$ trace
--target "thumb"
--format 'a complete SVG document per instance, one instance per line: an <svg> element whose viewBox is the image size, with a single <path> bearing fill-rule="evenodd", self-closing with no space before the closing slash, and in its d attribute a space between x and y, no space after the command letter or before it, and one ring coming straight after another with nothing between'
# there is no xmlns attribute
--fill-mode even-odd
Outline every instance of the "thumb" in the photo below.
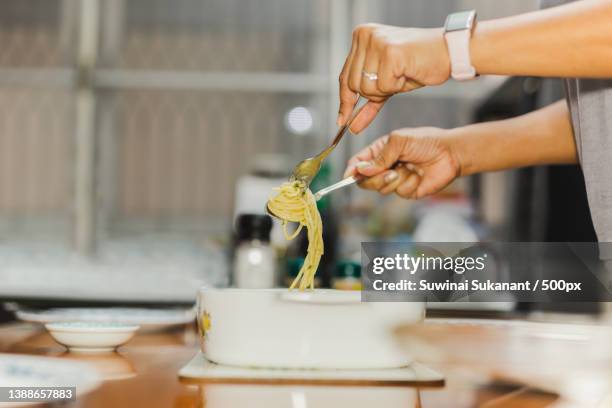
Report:
<svg viewBox="0 0 612 408"><path fill-rule="evenodd" d="M386 142L377 156L372 160L368 162L361 162L356 165L357 172L367 177L370 177L378 174L394 166L398 160L406 143L406 139L400 136L391 135L386 138Z"/></svg>

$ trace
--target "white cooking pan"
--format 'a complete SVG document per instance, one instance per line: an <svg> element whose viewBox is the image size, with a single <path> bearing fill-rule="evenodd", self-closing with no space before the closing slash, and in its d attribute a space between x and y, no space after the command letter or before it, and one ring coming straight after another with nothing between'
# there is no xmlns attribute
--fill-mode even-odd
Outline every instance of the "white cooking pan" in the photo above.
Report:
<svg viewBox="0 0 612 408"><path fill-rule="evenodd" d="M362 303L359 291L318 290L302 292L283 289L225 289L203 288L198 293L198 324L202 350L207 359L220 364L254 367L341 369L372 369L401 367L410 364L411 360L396 344L391 330L399 325L420 322L424 317L424 303L408 302Z"/></svg>

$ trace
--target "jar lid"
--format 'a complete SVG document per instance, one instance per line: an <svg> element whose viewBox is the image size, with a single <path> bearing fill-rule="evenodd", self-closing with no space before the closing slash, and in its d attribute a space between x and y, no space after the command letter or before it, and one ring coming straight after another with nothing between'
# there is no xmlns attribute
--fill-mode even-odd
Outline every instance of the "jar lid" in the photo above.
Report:
<svg viewBox="0 0 612 408"><path fill-rule="evenodd" d="M341 260L336 263L335 278L352 278L361 279L361 263L351 260Z"/></svg>
<svg viewBox="0 0 612 408"><path fill-rule="evenodd" d="M270 240L270 234L272 227L272 220L270 216L261 214L242 214L238 216L236 223L237 236L240 241L249 240L259 240L267 242Z"/></svg>

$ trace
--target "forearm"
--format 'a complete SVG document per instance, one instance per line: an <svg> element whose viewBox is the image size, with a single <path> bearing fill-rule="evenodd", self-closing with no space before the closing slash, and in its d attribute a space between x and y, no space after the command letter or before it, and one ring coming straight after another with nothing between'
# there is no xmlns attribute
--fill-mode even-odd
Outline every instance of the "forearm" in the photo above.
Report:
<svg viewBox="0 0 612 408"><path fill-rule="evenodd" d="M571 164L577 162L577 154L567 105L565 101L560 101L549 106L522 116L505 120L480 123L449 130L448 141L453 147L460 165L462 175L468 175L476 173L547 164Z"/></svg>
<svg viewBox="0 0 612 408"><path fill-rule="evenodd" d="M583 0L571 4L511 17L481 22L476 26L470 45L470 50L473 64L479 74L515 75L561 77L612 77L612 0Z"/></svg>

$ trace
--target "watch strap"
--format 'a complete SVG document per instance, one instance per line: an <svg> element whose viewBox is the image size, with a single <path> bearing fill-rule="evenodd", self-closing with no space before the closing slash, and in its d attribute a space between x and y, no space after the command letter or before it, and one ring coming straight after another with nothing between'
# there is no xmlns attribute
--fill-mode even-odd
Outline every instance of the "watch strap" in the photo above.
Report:
<svg viewBox="0 0 612 408"><path fill-rule="evenodd" d="M451 75L453 79L461 81L472 79L476 76L476 71L471 62L470 53L470 48L471 30L465 29L466 30L461 30L446 32L445 36L451 64Z"/></svg>
<svg viewBox="0 0 612 408"><path fill-rule="evenodd" d="M451 66L451 75L454 80L468 80L476 77L476 71L471 62L470 51L470 41L474 27L476 23L476 10L465 11L453 13L448 16L445 23L445 35Z"/></svg>

